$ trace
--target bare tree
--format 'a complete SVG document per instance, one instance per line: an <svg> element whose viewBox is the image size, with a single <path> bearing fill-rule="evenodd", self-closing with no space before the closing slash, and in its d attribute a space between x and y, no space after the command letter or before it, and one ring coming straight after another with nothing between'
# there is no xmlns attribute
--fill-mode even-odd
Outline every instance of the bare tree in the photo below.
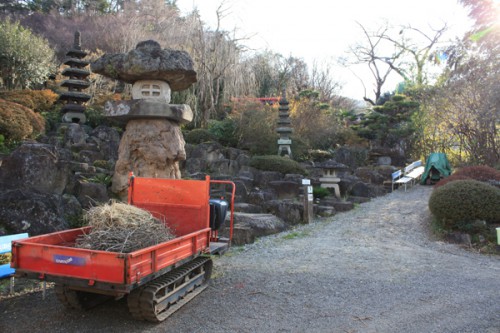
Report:
<svg viewBox="0 0 500 333"><path fill-rule="evenodd" d="M326 63L321 65L315 61L312 66L309 84L311 88L320 92L320 98L324 101L331 101L335 99L338 95L338 91L342 88L341 84L333 79L332 74L332 69L330 63Z"/></svg>
<svg viewBox="0 0 500 333"><path fill-rule="evenodd" d="M365 93L364 100L373 105L376 104L381 95L383 86L386 82L389 75L393 71L402 77L406 83L415 86L421 86L427 83L427 73L426 66L433 63L439 62L437 47L447 29L446 23L441 27L436 29L430 28L431 32L426 32L423 30L409 25L398 27L397 30L390 27L387 23L375 31L369 31L362 24L358 23L365 37L364 43L360 43L350 47L350 53L355 56L355 61L350 64L367 64L375 81L375 87L373 91L375 98L374 100L367 98Z"/></svg>
<svg viewBox="0 0 500 333"><path fill-rule="evenodd" d="M431 29L431 33L427 33L420 29L409 25L401 27L399 34L400 38L398 39L385 32L377 36L393 44L396 49L406 56L409 55L411 59L408 63L408 66L402 66L398 63L395 63L393 59L385 57L381 59L393 70L408 82L408 81L414 85L421 86L427 82L425 67L427 64L439 61L436 52L436 46L448 28L445 22L443 26L437 29Z"/></svg>
<svg viewBox="0 0 500 333"><path fill-rule="evenodd" d="M350 52L354 57L354 61L346 64L347 66L355 64L367 64L372 75L375 81L373 92L375 97L374 99L367 97L365 92L364 100L372 105L376 105L382 93L382 88L386 82L389 75L394 69L395 65L401 58L404 53L404 51L392 45L388 45L385 37L389 29L387 25L380 28L375 32L368 31L359 21L358 24L362 31L365 38L364 43L359 43L350 47Z"/></svg>

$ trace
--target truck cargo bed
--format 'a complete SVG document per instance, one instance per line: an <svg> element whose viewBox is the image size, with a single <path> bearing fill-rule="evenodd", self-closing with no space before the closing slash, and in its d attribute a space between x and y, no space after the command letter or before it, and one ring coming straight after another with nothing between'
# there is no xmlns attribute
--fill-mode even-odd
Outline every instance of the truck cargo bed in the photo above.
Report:
<svg viewBox="0 0 500 333"><path fill-rule="evenodd" d="M129 253L121 253L83 249L74 247L75 238L84 232L88 232L90 228L79 228L30 238L16 242L12 250L12 267L16 269L17 275L43 279L50 281L61 282L65 281L69 284L94 289L125 291L129 291L134 284L140 285L201 254L206 251L209 239L210 229L205 229L150 247ZM67 278L76 279L81 281L71 281Z"/></svg>
<svg viewBox="0 0 500 333"><path fill-rule="evenodd" d="M131 177L129 189L129 203L149 211L156 217L164 221L174 232L177 237L175 239L129 253L123 253L83 249L74 246L77 236L90 231L90 227L78 228L29 238L13 242L11 266L16 269L16 275L62 283L75 288L114 295L123 294L201 255L210 253L211 230L209 224L210 179L201 180L180 180Z"/></svg>

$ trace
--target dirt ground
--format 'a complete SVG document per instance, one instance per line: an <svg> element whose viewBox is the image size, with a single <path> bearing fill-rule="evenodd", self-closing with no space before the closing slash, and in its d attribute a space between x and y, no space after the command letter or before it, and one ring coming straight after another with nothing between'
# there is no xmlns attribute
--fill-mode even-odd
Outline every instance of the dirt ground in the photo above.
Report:
<svg viewBox="0 0 500 333"><path fill-rule="evenodd" d="M109 302L87 311L68 311L58 302L49 284L44 300L42 290L36 288L9 296L4 291L0 297L0 332L253 332L395 332L441 332L500 333L500 257L482 254L434 239L428 231L430 215L426 205L432 188L418 185L406 191L399 190L361 205L352 211L338 214L331 218L318 220L285 233L263 238L254 244L232 248L226 255L215 259L215 269L210 287L164 322L159 324L136 321L129 315L125 299Z"/></svg>

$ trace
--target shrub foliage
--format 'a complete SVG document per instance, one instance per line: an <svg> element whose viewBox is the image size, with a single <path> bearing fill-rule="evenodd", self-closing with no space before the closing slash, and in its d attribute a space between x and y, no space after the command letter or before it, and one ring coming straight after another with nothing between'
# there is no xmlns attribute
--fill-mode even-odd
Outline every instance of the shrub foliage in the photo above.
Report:
<svg viewBox="0 0 500 333"><path fill-rule="evenodd" d="M43 90L16 90L0 92L0 97L8 101L14 102L22 105L37 112L49 112L58 98L58 94L48 89Z"/></svg>
<svg viewBox="0 0 500 333"><path fill-rule="evenodd" d="M283 157L275 155L268 156L255 156L251 158L250 165L254 168L267 171L275 171L280 172L284 174L300 174L305 175L306 171L299 163L286 157Z"/></svg>
<svg viewBox="0 0 500 333"><path fill-rule="evenodd" d="M8 89L21 89L33 87L40 85L47 80L48 75L54 68L53 64L54 52L50 47L46 40L35 35L28 29L24 28L17 22L12 22L8 19L0 22L0 77L4 86Z"/></svg>
<svg viewBox="0 0 500 333"><path fill-rule="evenodd" d="M36 113L30 109L19 104L0 99L0 134L4 136L7 143L22 140L28 138L34 138L45 131L45 120L40 114Z"/></svg>
<svg viewBox="0 0 500 333"><path fill-rule="evenodd" d="M456 171L456 174L468 177L475 180L482 181L500 181L500 171L497 170L491 167L482 165L483 166L471 166L462 168Z"/></svg>
<svg viewBox="0 0 500 333"><path fill-rule="evenodd" d="M437 188L455 180L461 180L470 179L479 181L484 182L500 182L500 171L488 166L470 166L459 169L454 173L450 176L439 181L436 185Z"/></svg>
<svg viewBox="0 0 500 333"><path fill-rule="evenodd" d="M451 229L456 229L465 222L477 220L483 220L489 223L500 222L500 189L488 184L474 180L456 180L435 189L431 195L429 201L429 208L433 215L442 222L447 227Z"/></svg>
<svg viewBox="0 0 500 333"><path fill-rule="evenodd" d="M198 144L209 141L213 141L215 140L215 136L207 130L205 129L197 128L199 129L194 129L190 131L186 134L184 136L186 142L190 144Z"/></svg>

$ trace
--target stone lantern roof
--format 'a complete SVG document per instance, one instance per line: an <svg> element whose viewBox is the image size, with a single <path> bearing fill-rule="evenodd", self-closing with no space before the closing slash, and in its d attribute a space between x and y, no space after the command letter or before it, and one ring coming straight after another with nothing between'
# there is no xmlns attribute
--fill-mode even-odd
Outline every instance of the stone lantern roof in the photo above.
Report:
<svg viewBox="0 0 500 333"><path fill-rule="evenodd" d="M343 164L338 162L333 159L331 159L317 165L317 167L324 169L333 169L338 170L349 169L349 167Z"/></svg>
<svg viewBox="0 0 500 333"><path fill-rule="evenodd" d="M193 67L193 61L187 52L178 50L166 49L162 49L158 42L151 40L147 40L137 44L136 48L127 53L104 55L91 64L91 70L96 73L128 83L132 83L142 80L160 80L168 83L172 91L181 91L188 88L197 81L196 77L196 73Z"/></svg>

